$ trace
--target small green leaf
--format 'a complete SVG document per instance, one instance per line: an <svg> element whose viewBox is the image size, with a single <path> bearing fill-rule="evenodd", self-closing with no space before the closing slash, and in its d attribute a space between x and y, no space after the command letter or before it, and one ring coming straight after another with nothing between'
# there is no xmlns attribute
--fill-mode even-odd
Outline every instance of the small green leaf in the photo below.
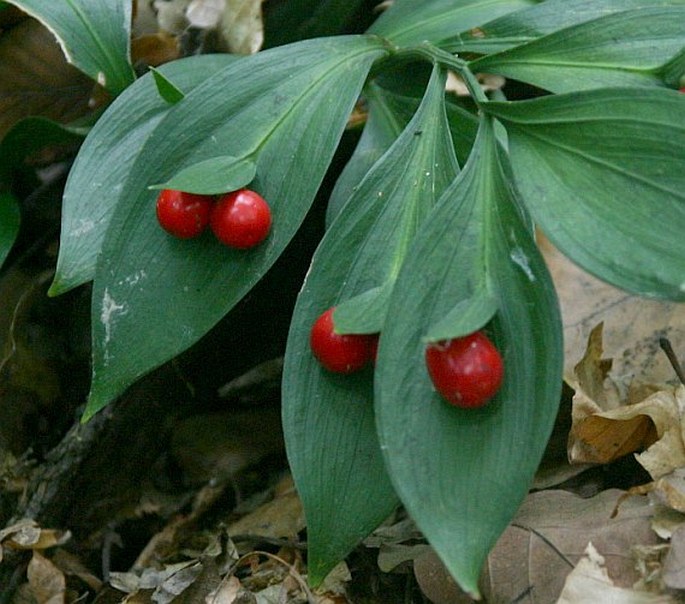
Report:
<svg viewBox="0 0 685 604"><path fill-rule="evenodd" d="M1 268L14 243L20 226L20 213L19 206L16 199L11 193L4 192L0 194L0 266Z"/></svg>
<svg viewBox="0 0 685 604"><path fill-rule="evenodd" d="M652 7L682 6L682 0L547 0L525 9L506 14L470 31L463 32L442 41L440 46L453 52L471 51L483 54L497 52L527 43L564 28L622 11Z"/></svg>
<svg viewBox="0 0 685 604"><path fill-rule="evenodd" d="M601 89L579 93L559 95L515 103L488 103L482 108L501 120L508 132L511 158L517 185L534 219L559 249L592 274L619 287L638 294L685 301L685 238L685 172L683 158L685 143L685 97L676 91L659 89Z"/></svg>
<svg viewBox="0 0 685 604"><path fill-rule="evenodd" d="M429 328L424 339L425 342L433 342L462 337L478 330L485 326L493 317L498 309L498 300L484 288L476 291L473 296L460 302L443 318Z"/></svg>
<svg viewBox="0 0 685 604"><path fill-rule="evenodd" d="M201 161L183 169L165 183L150 186L149 189L173 189L198 194L213 195L237 190L249 184L254 179L256 172L256 164L251 159L228 156L220 156Z"/></svg>
<svg viewBox="0 0 685 604"><path fill-rule="evenodd" d="M335 38L306 41L241 58L212 76L188 93L183 102L173 105L151 132L123 184L98 260L94 283L92 312L93 334L93 379L85 419L93 415L136 379L189 347L211 329L254 285L273 264L297 230L312 203L372 63L388 53L382 41L368 36L342 36ZM210 234L191 241L176 240L160 228L154 212L156 193L147 188L151 182L165 182L186 167L218 156L251 157L258 167L251 188L260 193L272 207L273 223L269 238L252 250L233 250L221 245Z"/></svg>
<svg viewBox="0 0 685 604"><path fill-rule="evenodd" d="M455 32L465 31L498 17L533 5L536 0L463 0L459 2L452 0L425 0L421 2L414 0L396 0L367 31L387 38L398 46L407 46L418 45L425 41L440 45L441 41L452 37Z"/></svg>
<svg viewBox="0 0 685 604"><path fill-rule="evenodd" d="M659 75L667 86L678 89L685 85L685 48L671 60L660 68Z"/></svg>
<svg viewBox="0 0 685 604"><path fill-rule="evenodd" d="M72 167L64 192L59 254L55 278L49 291L50 295L58 295L93 279L97 258L114 210L122 198L124 181L130 176L133 165L144 143L170 107L157 93L151 74L146 74L119 96L101 117L88 135ZM163 65L159 69L188 90L193 89L212 74L234 62L236 58L230 55L219 54L190 57Z"/></svg>
<svg viewBox="0 0 685 604"><path fill-rule="evenodd" d="M150 71L152 72L156 87L161 97L169 104L174 104L182 100L185 95L182 90L178 87L158 69L150 67Z"/></svg>
<svg viewBox="0 0 685 604"><path fill-rule="evenodd" d="M375 405L379 438L391 481L406 508L460 586L470 594L477 597L480 572L488 552L512 518L527 491L554 423L561 389L563 352L560 316L553 284L526 224L521 219L518 204L509 185L492 126L485 117L469 161L453 184L447 189L412 244L394 287L379 345L375 376ZM499 310L486 329L504 358L504 382L497 396L481 409L461 409L448 405L434 390L426 369L424 336L453 309L456 302L468 299L486 280Z"/></svg>
<svg viewBox="0 0 685 604"><path fill-rule="evenodd" d="M99 83L113 94L117 95L133 82L135 75L130 63L129 44L131 29L131 2L127 0L66 0L48 3L44 0L7 0L12 4L18 7L44 24L57 38L68 61Z"/></svg>
<svg viewBox="0 0 685 604"><path fill-rule="evenodd" d="M380 332L384 322L388 301L395 281L389 281L382 285L371 289L341 303L337 306L333 316L336 332L341 334L350 333L362 334L361 333L371 334Z"/></svg>
<svg viewBox="0 0 685 604"><path fill-rule="evenodd" d="M658 75L659 70L684 48L685 42L685 29L681 26L685 19L685 6L676 6L639 8L610 14L568 27L522 45L472 61L469 67L474 71L494 72L544 88L553 92L563 92L613 86L663 86L664 83Z"/></svg>
<svg viewBox="0 0 685 604"><path fill-rule="evenodd" d="M374 165L329 228L318 248L295 308L285 356L283 391L283 422L289 461L304 506L308 529L308 569L310 582L316 584L392 511L397 499L386 475L374 428L372 371L366 371L345 377L324 371L309 350L309 335L312 324L323 311L379 286L374 304L382 300L382 286L391 281L402 262L416 230L430 211L437 198L458 171L444 109L444 74L435 69L420 107L401 135ZM366 318L352 315L353 324L347 326L353 331L363 326ZM377 304L373 315L383 315L386 310Z"/></svg>

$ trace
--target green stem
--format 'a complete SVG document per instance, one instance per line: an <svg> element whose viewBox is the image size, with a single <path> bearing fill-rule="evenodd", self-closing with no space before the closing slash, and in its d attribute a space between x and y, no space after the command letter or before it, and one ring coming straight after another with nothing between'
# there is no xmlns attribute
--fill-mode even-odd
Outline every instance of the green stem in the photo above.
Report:
<svg viewBox="0 0 685 604"><path fill-rule="evenodd" d="M472 71L470 69L467 62L452 54L427 42L415 47L398 49L395 54L396 57L415 57L429 60L433 63L439 63L457 72L462 78L475 102L479 104L488 102L488 99Z"/></svg>

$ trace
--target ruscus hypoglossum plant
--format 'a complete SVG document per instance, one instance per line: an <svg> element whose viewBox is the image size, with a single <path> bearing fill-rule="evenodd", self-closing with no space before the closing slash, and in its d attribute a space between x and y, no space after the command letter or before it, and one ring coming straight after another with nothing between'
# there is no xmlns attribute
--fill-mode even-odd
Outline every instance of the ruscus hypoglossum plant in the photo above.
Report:
<svg viewBox="0 0 685 604"><path fill-rule="evenodd" d="M476 597L482 563L526 494L554 423L562 381L562 330L555 290L535 241L534 225L571 259L597 277L635 294L685 301L685 97L679 92L685 67L684 0L396 0L365 33L296 40L249 56L209 55L179 59L135 80L128 56L130 4L124 1L51 3L34 0L11 1L50 25L74 64L102 84L115 99L88 133L71 170L64 195L60 251L52 296L92 280L92 385L83 420L91 418L137 379L195 344L252 289L292 240L314 200L357 102L367 116L358 144L330 196L326 227L294 309L284 363L282 404L287 453L307 519L309 581L315 585L401 502L462 588ZM247 251L220 245L211 236L179 241L158 227L153 206L161 188L217 197L246 187L268 201L272 220L267 238ZM431 381L424 357L428 345L484 331L503 359L503 379L486 405L467 409L447 404ZM332 320L335 334L380 334L376 361L349 375L326 370L310 350L310 331L319 314L333 307ZM503 75L508 85L487 93L478 80L481 73ZM445 91L448 71L458 75L468 91L467 97Z"/></svg>

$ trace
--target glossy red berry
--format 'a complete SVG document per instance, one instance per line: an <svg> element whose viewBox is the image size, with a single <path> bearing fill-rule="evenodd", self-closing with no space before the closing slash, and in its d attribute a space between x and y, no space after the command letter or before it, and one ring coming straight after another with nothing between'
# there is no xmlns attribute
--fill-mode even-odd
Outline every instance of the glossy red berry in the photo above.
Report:
<svg viewBox="0 0 685 604"><path fill-rule="evenodd" d="M319 316L313 325L310 334L310 347L315 357L324 368L335 373L347 374L355 372L361 369L371 360L373 335L355 334L338 334L334 332L333 314L335 307L332 307Z"/></svg>
<svg viewBox="0 0 685 604"><path fill-rule="evenodd" d="M483 406L496 394L502 383L504 367L502 358L498 350L483 332L476 332L467 336L429 344L426 349L425 358L430 377L438 393L451 404L463 408L474 408Z"/></svg>
<svg viewBox="0 0 685 604"><path fill-rule="evenodd" d="M271 209L265 200L256 192L246 189L241 189L221 196L211 212L210 225L213 232L221 242L230 247L240 249L252 248L260 243L268 236L272 222Z"/></svg>
<svg viewBox="0 0 685 604"><path fill-rule="evenodd" d="M178 238L187 239L195 237L201 234L209 223L211 210L213 205L213 197L195 194L169 189L164 189L159 194L156 205L156 212L159 223L165 231Z"/></svg>

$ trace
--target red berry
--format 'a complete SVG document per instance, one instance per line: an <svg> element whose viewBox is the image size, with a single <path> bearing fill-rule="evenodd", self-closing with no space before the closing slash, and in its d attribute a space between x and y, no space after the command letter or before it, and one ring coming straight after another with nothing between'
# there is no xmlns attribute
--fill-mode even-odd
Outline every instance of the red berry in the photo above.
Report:
<svg viewBox="0 0 685 604"><path fill-rule="evenodd" d="M310 334L310 346L313 353L322 366L331 372L345 374L353 373L361 369L371 360L373 335L355 334L338 334L334 332L333 314L335 307L332 307L319 316L313 325Z"/></svg>
<svg viewBox="0 0 685 604"><path fill-rule="evenodd" d="M164 189L159 194L156 205L156 211L158 220L163 229L177 238L187 239L199 236L209 223L214 197L195 194L169 189Z"/></svg>
<svg viewBox="0 0 685 604"><path fill-rule="evenodd" d="M484 333L476 332L467 336L429 344L426 349L425 356L428 371L437 392L451 404L463 408L474 408L482 406L498 392L503 378L503 363L500 353Z"/></svg>
<svg viewBox="0 0 685 604"><path fill-rule="evenodd" d="M679 92L684 93L685 93L685 86L681 86L679 89Z"/></svg>
<svg viewBox="0 0 685 604"><path fill-rule="evenodd" d="M262 242L269 234L272 220L270 207L260 195L253 191L246 189L241 189L221 196L215 205L211 213L210 222L211 229L219 240L226 245L233 248L244 249L253 247Z"/></svg>

